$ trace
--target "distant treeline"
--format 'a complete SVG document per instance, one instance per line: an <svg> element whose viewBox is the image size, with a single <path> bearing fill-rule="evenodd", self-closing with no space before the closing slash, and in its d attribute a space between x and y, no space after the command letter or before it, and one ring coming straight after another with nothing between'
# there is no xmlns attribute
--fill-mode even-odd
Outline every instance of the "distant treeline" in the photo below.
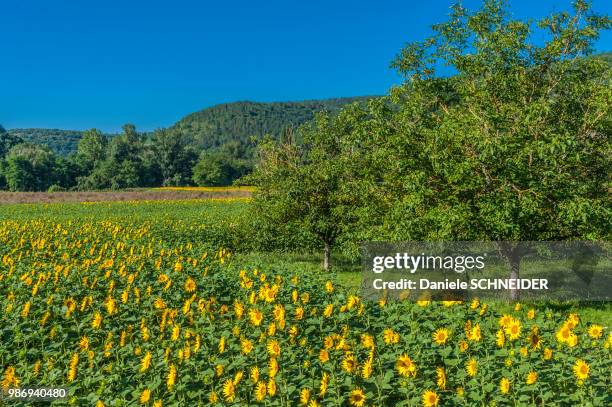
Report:
<svg viewBox="0 0 612 407"><path fill-rule="evenodd" d="M97 130L79 131L48 129L12 129L7 131L0 126L0 188L15 191L32 191L73 189L86 190L178 185L229 185L252 170L256 144L266 136L278 140L291 133L292 128L312 119L317 111L336 113L347 103L365 101L368 97L272 103L239 102L219 105L188 115L170 128L141 133L131 124L124 125L122 134L104 134Z"/></svg>
<svg viewBox="0 0 612 407"><path fill-rule="evenodd" d="M95 129L84 132L78 143L76 152L67 156L58 155L47 146L26 142L0 128L0 188L13 191L82 190L114 189L174 185L226 185L250 171L252 164L246 147L238 142L228 142L213 151L198 151L189 138L181 130L162 129L149 134L138 133L134 125L126 124L122 133L110 138Z"/></svg>
<svg viewBox="0 0 612 407"><path fill-rule="evenodd" d="M83 135L83 131L58 129L34 128L28 128L26 129L11 129L7 131L10 135L19 137L23 141L46 146L59 155L66 156L76 152L79 141ZM108 134L108 138L114 135Z"/></svg>

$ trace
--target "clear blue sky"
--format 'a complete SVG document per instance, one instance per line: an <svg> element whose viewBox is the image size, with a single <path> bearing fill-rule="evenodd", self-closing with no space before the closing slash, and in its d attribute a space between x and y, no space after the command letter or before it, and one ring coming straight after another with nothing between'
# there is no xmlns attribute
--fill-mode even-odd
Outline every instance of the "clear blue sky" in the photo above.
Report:
<svg viewBox="0 0 612 407"><path fill-rule="evenodd" d="M430 24L446 20L450 0L396 1L337 1L331 0L285 1L169 1L1 0L0 5L0 121L6 128L35 127L82 129L94 127L107 131L115 131L126 122L134 123L141 131L168 126L186 114L219 103L241 100L276 101L381 94L400 79L387 66L405 42L421 39L428 35ZM569 0L510 0L515 18L538 17L569 6ZM612 14L612 3L608 0L593 0L594 7L599 12ZM601 51L612 50L612 34L607 32L596 46ZM466 5L478 4L477 0L467 0Z"/></svg>

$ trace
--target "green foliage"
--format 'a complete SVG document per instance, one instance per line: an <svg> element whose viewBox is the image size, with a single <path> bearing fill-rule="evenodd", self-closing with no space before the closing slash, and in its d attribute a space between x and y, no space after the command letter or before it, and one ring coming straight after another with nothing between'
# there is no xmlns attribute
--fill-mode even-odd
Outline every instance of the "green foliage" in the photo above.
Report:
<svg viewBox="0 0 612 407"><path fill-rule="evenodd" d="M218 148L231 141L235 141L253 148L250 138L260 139L267 135L277 139L289 128L296 127L312 119L316 112L324 110L332 112L337 112L348 103L366 100L370 97L357 97L353 98L346 98L292 102L261 103L257 102L239 102L217 105L189 115L178 122L172 127L183 131L193 138L197 146L203 149Z"/></svg>
<svg viewBox="0 0 612 407"><path fill-rule="evenodd" d="M556 13L538 23L538 35L547 34L547 41L536 46L531 40L536 29L531 24L509 18L503 2L485 1L482 8L472 13L457 5L449 22L434 26L435 35L426 41L407 45L392 65L408 79L402 86L392 89L388 97L345 108L336 119L315 122L304 138L320 133L321 152L312 149L307 140L303 146L264 147L255 177L260 187L255 203L262 218L278 215L275 221L299 221L319 235L326 221L334 226L343 250L356 256L360 240L502 240L513 241L610 238L610 150L612 87L610 65L600 58L588 58L591 46L601 30L610 28L610 19L593 14L583 2L577 2L573 13ZM451 77L436 75L436 66L448 65L457 73ZM515 258L510 246L507 257Z"/></svg>
<svg viewBox="0 0 612 407"><path fill-rule="evenodd" d="M295 102L261 103L253 102L238 102L218 105L190 114L172 126L172 130L180 130L180 134L184 135L195 150L210 149L216 149L231 141L235 141L252 149L254 145L249 138L253 137L260 138L268 134L278 139L287 128L294 127L312 119L316 111L325 110L337 112L346 104L356 100L366 100L368 97L357 97ZM9 129L9 134L30 143L45 145L57 154L63 156L68 156L77 152L80 140L91 130L85 131L33 128L27 129ZM105 138L112 139L117 134L102 134ZM146 134L147 138L152 135Z"/></svg>
<svg viewBox="0 0 612 407"><path fill-rule="evenodd" d="M4 158L11 148L16 145L23 142L22 139L8 132L0 124L0 159Z"/></svg>
<svg viewBox="0 0 612 407"><path fill-rule="evenodd" d="M2 165L2 174L4 175L8 189L12 191L29 191L46 190L54 181L57 175L55 171L55 155L48 149L40 146L27 143L22 143L12 147Z"/></svg>
<svg viewBox="0 0 612 407"><path fill-rule="evenodd" d="M67 190L61 186L57 184L53 184L48 188L47 192L51 193L58 192L63 192Z"/></svg>
<svg viewBox="0 0 612 407"><path fill-rule="evenodd" d="M219 149L211 151L205 151L200 155L199 159L193 169L192 181L199 186L225 186L230 185L252 171L252 160L250 157L250 151L245 146L238 142L228 142Z"/></svg>
<svg viewBox="0 0 612 407"><path fill-rule="evenodd" d="M52 129L13 129L7 133L0 131L0 156L4 156L12 146L23 140L49 147L60 156L58 163L63 167L55 169L61 176L61 186L83 190L153 186L179 186L194 183L201 185L229 185L252 171L254 148L258 140L267 135L277 139L293 127L311 119L316 111L324 108L335 112L348 102L367 98L348 98L301 102L267 103L239 102L215 106L188 116L169 129L159 129L152 133L138 133L134 125L127 124L120 135L107 135L93 128L84 132ZM14 162L11 167L14 174L25 171L27 164ZM0 187L6 187L6 183L0 176Z"/></svg>
<svg viewBox="0 0 612 407"><path fill-rule="evenodd" d="M145 173L145 165L143 161L143 136L137 132L134 125L126 124L123 128L123 133L111 139L105 152L101 149L105 146L98 131L90 131L88 137L82 140L83 146L79 145L80 157L90 157L91 161L86 161L93 168L88 175L78 178L78 187L83 190L92 189L118 189L142 186Z"/></svg>
<svg viewBox="0 0 612 407"><path fill-rule="evenodd" d="M106 153L108 142L108 138L95 128L84 132L82 137L78 143L76 155L76 160L84 171L85 172L89 172L103 161L106 157Z"/></svg>
<svg viewBox="0 0 612 407"><path fill-rule="evenodd" d="M29 128L27 129L12 129L8 130L9 134L20 138L27 142L43 145L48 147L57 154L63 156L69 156L77 151L78 144L85 132L73 130L50 129L36 128ZM110 138L115 135L110 134L105 134L105 137Z"/></svg>
<svg viewBox="0 0 612 407"><path fill-rule="evenodd" d="M231 169L229 165L222 160L221 156L217 154L203 153L199 159L193 170L193 181L199 186L218 186L227 185L231 183L230 173Z"/></svg>
<svg viewBox="0 0 612 407"><path fill-rule="evenodd" d="M150 142L150 147L154 155L155 162L159 167L160 174L162 179L162 185L166 186L177 185L184 185L189 184L193 167L197 157L197 153L191 144L191 139L184 132L162 129L154 132Z"/></svg>
<svg viewBox="0 0 612 407"><path fill-rule="evenodd" d="M35 205L3 205L0 209L1 292L9 294L0 296L0 347L4 358L5 382L15 385L33 382L46 387L66 387L73 405L89 405L100 399L105 405L137 405L144 388L165 405L212 405L216 404L284 406L300 404L301 389L311 389L310 397L322 405L350 406L350 396L358 388L368 405L389 406L421 405L426 389L435 389L435 404L447 406L552 405L609 406L611 338L607 327L594 326L580 307L579 314L568 315L569 310L543 304L510 308L502 303L456 302L365 301L333 277L295 262L261 257L241 258L225 251L224 239L240 236L234 202L179 202L131 202ZM249 379L256 367L266 382L278 383L278 392L258 404L252 399L258 381ZM232 383L239 377L233 402L207 403L210 394L223 395L224 383ZM52 277L39 284L28 284L32 271ZM566 328L576 343L562 343L557 333ZM272 356L280 368L269 377ZM176 367L176 378L168 385L170 366ZM325 392L320 392L322 377L329 377ZM537 374L537 379L527 384L527 377ZM503 392L502 378L510 383ZM588 368L579 375L578 364ZM260 292L264 299L251 301ZM512 325L519 332L511 337Z"/></svg>
<svg viewBox="0 0 612 407"><path fill-rule="evenodd" d="M324 268L329 269L332 248L349 219L347 219L345 209L353 204L344 187L350 178L343 147L344 128L336 125L340 122L323 113L318 115L313 123L303 126L299 133L303 138L303 145L296 145L291 138L279 143L270 140L262 145L259 151L260 161L255 171L247 180L259 187L254 196L254 212L269 228L278 225L294 225L307 231L318 238L324 250Z"/></svg>
<svg viewBox="0 0 612 407"><path fill-rule="evenodd" d="M605 52L607 53L603 53L595 55L594 57L599 58L605 61L610 65L612 65L612 52Z"/></svg>
<svg viewBox="0 0 612 407"><path fill-rule="evenodd" d="M584 58L600 31L610 27L610 19L591 14L584 2L577 2L573 13L557 13L539 22L538 27L549 35L541 46L530 42L532 27L527 23L510 19L500 1L485 1L482 9L472 13L456 7L450 22L435 26L436 35L422 44L412 44L403 51L393 65L411 80L392 93L392 100L399 104L400 110L395 119L400 130L380 147L388 152L386 161L404 164L396 170L386 167L382 189L400 179L409 180L402 189L394 191L398 204L389 209L396 215L386 224L401 236L413 239L520 240L595 239L605 237L611 215L609 207L611 106L612 92L610 67L600 60ZM441 61L457 70L453 78L436 77L434 63ZM417 59L417 55L431 55L433 60Z"/></svg>

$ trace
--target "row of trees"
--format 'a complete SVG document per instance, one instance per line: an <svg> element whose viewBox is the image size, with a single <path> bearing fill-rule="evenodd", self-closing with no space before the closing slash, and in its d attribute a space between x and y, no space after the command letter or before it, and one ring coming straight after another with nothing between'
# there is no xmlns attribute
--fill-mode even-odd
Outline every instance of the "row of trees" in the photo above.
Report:
<svg viewBox="0 0 612 407"><path fill-rule="evenodd" d="M85 132L79 142L77 152L67 157L58 156L45 146L24 142L18 137L9 134L0 125L0 188L15 191L38 191L72 189L87 190L179 185L228 185L250 171L252 163L248 153L240 143L229 142L214 150L199 151L194 148L192 141L179 130L160 129L150 135L138 133L133 125L124 125L122 134L111 138L94 129Z"/></svg>
<svg viewBox="0 0 612 407"><path fill-rule="evenodd" d="M456 5L448 22L434 26L434 35L427 40L406 45L392 64L406 79L403 85L392 89L386 97L369 101L367 106L354 104L335 116L320 114L315 121L299 129L304 144L267 142L260 147L259 162L249 181L260 187L255 196L254 207L262 222L261 231L273 231L276 225L296 224L319 239L324 255L324 265L328 269L333 246L355 256L360 241L428 241L445 240L526 241L580 239L610 239L612 219L611 193L612 77L610 66L601 59L587 57L600 32L611 27L610 18L594 14L585 1L575 1L573 12L556 13L534 25L510 18L503 1L485 0L481 9L471 12ZM518 257L511 245L504 252L518 273ZM453 76L438 74L437 68L444 65L454 72Z"/></svg>

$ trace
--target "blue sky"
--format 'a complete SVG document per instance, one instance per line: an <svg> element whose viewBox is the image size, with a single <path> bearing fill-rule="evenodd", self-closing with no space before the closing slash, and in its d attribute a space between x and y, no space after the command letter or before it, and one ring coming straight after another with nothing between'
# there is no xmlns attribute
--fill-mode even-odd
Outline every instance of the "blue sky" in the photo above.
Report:
<svg viewBox="0 0 612 407"><path fill-rule="evenodd" d="M0 90L0 122L5 128L34 127L77 129L96 128L112 132L129 121L142 131L167 126L189 113L215 104L240 100L277 101L380 94L401 80L389 67L389 63L405 42L426 38L431 24L446 20L450 0L417 1L318 1L189 1L179 0L169 1L3 0L0 4ZM510 0L514 17L537 17L568 7L570 0ZM612 3L608 0L592 0L596 12L612 14ZM597 44L599 51L612 50L612 34L607 31ZM479 1L469 0L465 4L472 7Z"/></svg>

